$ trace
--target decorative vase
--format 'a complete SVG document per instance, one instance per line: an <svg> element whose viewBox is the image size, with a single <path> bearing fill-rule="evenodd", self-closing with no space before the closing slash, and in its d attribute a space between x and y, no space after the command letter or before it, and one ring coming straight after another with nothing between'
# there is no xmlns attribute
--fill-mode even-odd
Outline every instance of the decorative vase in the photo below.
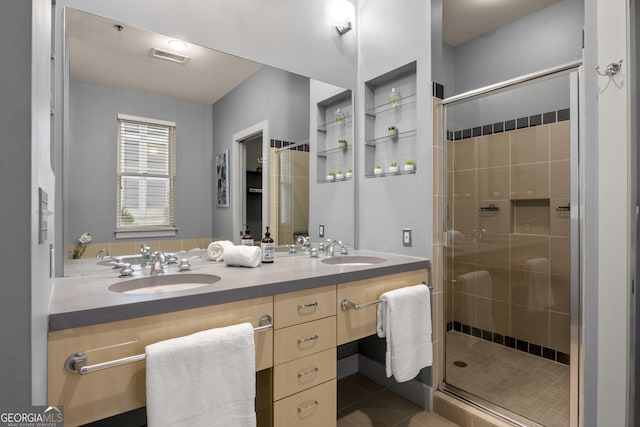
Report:
<svg viewBox="0 0 640 427"><path fill-rule="evenodd" d="M404 171L413 171L415 169L415 165L413 164L405 164L404 167Z"/></svg>
<svg viewBox="0 0 640 427"><path fill-rule="evenodd" d="M387 135L392 138L397 137L398 133L397 127L393 129L388 129L387 131Z"/></svg>
<svg viewBox="0 0 640 427"><path fill-rule="evenodd" d="M388 168L388 172L391 173L397 173L398 171L398 167L396 166L391 166Z"/></svg>
<svg viewBox="0 0 640 427"><path fill-rule="evenodd" d="M334 181L335 179L335 175L327 175L326 179L328 180L326 181Z"/></svg>
<svg viewBox="0 0 640 427"><path fill-rule="evenodd" d="M345 177L344 174L340 173L337 173L335 177L336 180L344 180Z"/></svg>
<svg viewBox="0 0 640 427"><path fill-rule="evenodd" d="M352 172L346 172L346 177L347 179L352 178L353 174Z"/></svg>
<svg viewBox="0 0 640 427"><path fill-rule="evenodd" d="M383 169L381 168L375 168L374 171L374 175L382 175L383 173Z"/></svg>
<svg viewBox="0 0 640 427"><path fill-rule="evenodd" d="M338 143L338 147L341 149L346 149L347 147L347 141L345 140L339 140Z"/></svg>

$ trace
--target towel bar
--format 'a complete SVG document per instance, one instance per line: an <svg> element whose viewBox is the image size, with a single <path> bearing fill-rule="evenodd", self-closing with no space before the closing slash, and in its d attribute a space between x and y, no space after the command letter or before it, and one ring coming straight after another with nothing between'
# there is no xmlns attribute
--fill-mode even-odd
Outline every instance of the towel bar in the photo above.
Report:
<svg viewBox="0 0 640 427"><path fill-rule="evenodd" d="M381 299L364 303L358 304L352 302L346 298L340 302L341 308L343 311L348 309L359 310L370 306L379 304L384 301ZM425 282L421 282L421 284L426 284L430 291L434 291L432 285Z"/></svg>
<svg viewBox="0 0 640 427"><path fill-rule="evenodd" d="M140 354L123 358L86 366L85 365L87 357L84 353L75 353L68 357L65 362L65 370L68 372L83 375L96 371L118 366L121 365L145 360L146 356L145 354ZM271 315L265 314L260 317L259 322L261 326L254 328L254 333L264 332L273 328Z"/></svg>

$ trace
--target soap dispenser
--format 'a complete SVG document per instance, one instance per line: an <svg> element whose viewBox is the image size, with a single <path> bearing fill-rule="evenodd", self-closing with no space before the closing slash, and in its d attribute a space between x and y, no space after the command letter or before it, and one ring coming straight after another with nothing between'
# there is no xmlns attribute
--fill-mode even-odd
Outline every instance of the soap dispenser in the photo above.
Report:
<svg viewBox="0 0 640 427"><path fill-rule="evenodd" d="M274 241L270 236L269 227L267 225L265 235L261 242L262 258L262 263L274 263L274 254L275 250Z"/></svg>
<svg viewBox="0 0 640 427"><path fill-rule="evenodd" d="M254 245L254 239L252 235L251 235L247 225L245 225L245 231L241 238L241 245L252 246Z"/></svg>

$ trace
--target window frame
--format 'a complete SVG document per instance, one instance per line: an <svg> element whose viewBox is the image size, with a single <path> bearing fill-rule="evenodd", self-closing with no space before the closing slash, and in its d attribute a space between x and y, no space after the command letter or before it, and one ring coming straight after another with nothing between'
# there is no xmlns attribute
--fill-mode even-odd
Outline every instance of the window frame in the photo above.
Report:
<svg viewBox="0 0 640 427"><path fill-rule="evenodd" d="M118 113L117 118L117 138L116 195L116 224L115 235L116 239L127 238L172 237L177 234L175 219L175 209L176 145L176 126L174 122ZM167 218L169 224L157 224L124 226L121 221L122 191L122 180L123 176L139 177L144 176L161 178L169 180L169 207L170 211ZM122 128L124 123L132 123L157 127L164 127L169 130L167 142L168 148L166 157L168 174L149 173L139 170L135 172L125 172L121 169L123 164L122 151Z"/></svg>

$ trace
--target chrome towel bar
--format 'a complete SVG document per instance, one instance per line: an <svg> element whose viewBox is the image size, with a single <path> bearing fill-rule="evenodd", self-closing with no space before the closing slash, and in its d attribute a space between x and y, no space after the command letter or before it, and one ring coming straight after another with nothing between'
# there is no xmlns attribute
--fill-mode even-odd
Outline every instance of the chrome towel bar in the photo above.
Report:
<svg viewBox="0 0 640 427"><path fill-rule="evenodd" d="M65 362L65 370L70 373L75 373L83 375L96 371L145 360L146 356L145 354L140 354L123 358L86 366L87 356L83 353L75 353L68 357ZM264 332L273 329L272 319L270 315L265 314L260 317L259 323L261 326L254 328L254 333Z"/></svg>
<svg viewBox="0 0 640 427"><path fill-rule="evenodd" d="M381 299L364 303L358 304L351 302L349 299L345 298L340 303L341 308L343 311L348 309L359 310L370 306L379 304L384 301ZM420 282L428 287L430 291L433 291L433 286L429 283L424 282Z"/></svg>

